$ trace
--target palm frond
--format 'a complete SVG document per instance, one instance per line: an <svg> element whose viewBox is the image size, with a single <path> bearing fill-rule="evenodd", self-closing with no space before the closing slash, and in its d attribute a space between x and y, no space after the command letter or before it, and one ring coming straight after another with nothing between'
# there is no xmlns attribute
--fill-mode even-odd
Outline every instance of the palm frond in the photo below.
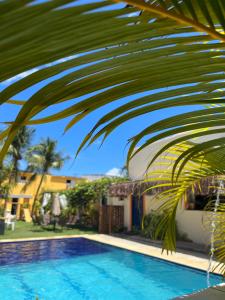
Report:
<svg viewBox="0 0 225 300"><path fill-rule="evenodd" d="M6 86L2 91L0 100L2 104L10 102L13 106L20 104L21 108L16 118L9 123L8 136L0 155L2 159L20 126L28 124L40 124L57 120L67 117L71 118L65 129L66 131L93 112L116 101L117 107L98 120L92 130L88 133L80 147L79 151L85 146L91 144L99 137L105 138L123 123L139 116L170 107L189 106L198 108L204 104L207 108L169 118L145 129L132 139L129 155L133 154L135 145L147 138L145 143L151 143L152 134L156 140L162 138L161 127L165 131L164 136L194 129L212 128L216 126L224 126L224 107L211 107L212 104L223 105L224 101L224 23L223 1L184 1L149 1L139 0L127 1L128 5L110 5L117 1L105 1L83 4L78 1L74 6L70 0L60 0L41 3L33 5L31 1L22 1L19 6L15 1L4 0L0 4L2 13L1 38L1 80L6 81L15 76L24 77ZM67 108L39 119L38 114L50 106L53 106L66 101L71 101L71 105ZM43 86L26 101L16 100L16 95L40 82L44 82ZM134 97L124 105L124 97Z"/></svg>
<svg viewBox="0 0 225 300"><path fill-rule="evenodd" d="M185 143L170 147L169 149L159 156L157 161L153 164L154 170L149 170L146 180L152 182L158 182L158 185L154 185L149 189L154 190L164 189L164 192L158 192L155 197L159 204L157 209L160 213L164 212L164 216L161 220L155 233L156 238L160 236L163 240L163 249L169 251L175 251L176 247L176 213L178 206L181 201L186 201L189 196L193 193L201 193L201 186L203 182L208 180L212 183L208 187L210 195L213 196L219 187L219 182L225 180L224 171L225 166L222 159L218 165L218 159L223 155L223 151L217 148L217 152L212 154L208 153L207 155L202 154L194 158L189 158L184 167L181 170L179 165L182 165L182 158L178 164L178 169L174 168L174 164L177 163L177 157L181 157L184 149L191 149L192 145ZM224 226L224 204L221 202L217 210L218 210L217 214L213 214L215 201L210 201L205 209L207 212L212 211L211 214L205 212L204 224L207 228L207 230L212 231L212 216L215 216L215 222L216 230L214 234L215 255L218 261L216 269L224 272L225 257L224 246L225 235ZM171 177L175 174L177 179L175 182L171 182Z"/></svg>

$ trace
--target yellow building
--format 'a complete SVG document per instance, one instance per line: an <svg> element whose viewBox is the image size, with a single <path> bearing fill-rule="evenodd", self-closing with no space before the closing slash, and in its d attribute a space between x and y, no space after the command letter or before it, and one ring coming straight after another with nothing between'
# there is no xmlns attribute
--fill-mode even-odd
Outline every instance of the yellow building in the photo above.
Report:
<svg viewBox="0 0 225 300"><path fill-rule="evenodd" d="M23 214L23 208L27 208L31 211L36 193L41 179L41 175L36 176L35 180L31 181L30 180L32 173L24 172L20 172L17 184L11 188L10 193L7 200L6 206L6 210L11 212L12 215L16 215L17 219L21 218ZM64 176L46 175L41 187L39 194L43 193L45 191L49 191L53 192L66 190L72 188L77 184L85 181L84 179L76 177L68 176ZM5 200L1 200L1 206L5 205Z"/></svg>

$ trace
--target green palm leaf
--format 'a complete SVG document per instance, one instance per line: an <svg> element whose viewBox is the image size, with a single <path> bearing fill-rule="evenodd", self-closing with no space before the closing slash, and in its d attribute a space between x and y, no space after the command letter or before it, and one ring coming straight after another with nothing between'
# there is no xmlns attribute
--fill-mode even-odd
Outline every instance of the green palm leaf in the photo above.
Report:
<svg viewBox="0 0 225 300"><path fill-rule="evenodd" d="M189 197L190 193L201 191L201 186L204 181L208 180L212 183L210 188L212 196L218 188L218 182L225 179L224 174L225 163L224 162L224 151L219 150L203 155L188 160L183 168L179 171L180 173L175 183L171 183L171 177L173 173L178 174L174 170L174 162L177 163L176 157L181 157L181 155L185 149L191 149L193 145L184 143L171 147L165 152L159 156L157 164L154 164L154 170L151 170L147 176L146 180L152 182L153 186L149 190L163 190L165 191L156 193L155 200L159 201L158 208L159 213L164 212L164 216L158 225L155 235L156 238L160 236L163 240L163 249L170 251L174 251L176 248L176 222L175 222L177 207L182 200L185 201ZM218 263L216 266L216 270L218 270L225 275L224 270L225 259L224 244L225 237L224 224L224 205L222 202L218 208L218 212L215 216L209 212L214 210L215 201L210 201L205 209L208 213L205 214L203 223L210 232L212 229L212 218L215 218L215 227L216 229L214 233L215 253ZM178 162L182 165L182 160ZM221 164L217 164L219 160Z"/></svg>
<svg viewBox="0 0 225 300"><path fill-rule="evenodd" d="M117 107L101 117L85 137L78 151L91 144L99 137L105 138L122 124L133 118L147 114L151 118L151 112L170 107L187 106L195 106L197 110L168 118L150 125L135 136L130 138L130 148L128 154L128 160L140 151L155 141L175 136L153 159L151 163L164 152L179 143L208 135L207 141L202 144L191 142L185 150L176 150L177 160L173 168L163 174L166 184L172 187L161 196L165 202L162 208L168 211L167 217L161 224L164 231L165 247L170 250L175 248L174 229L174 219L178 203L188 188L205 177L221 174L224 170L217 162L221 157L225 142L224 128L225 122L225 83L224 79L225 45L225 0L148 0L128 0L118 6L112 4L120 0L95 2L84 4L80 1L64 0L49 1L33 5L33 0L4 0L0 3L1 21L0 29L1 35L0 53L1 57L1 67L0 80L5 81L15 76L18 80L10 84L0 92L0 103L20 106L19 112L0 136L1 140L6 139L0 154L1 162L19 129L25 125L47 123L67 117L71 118L65 130L69 129L94 111L114 102ZM40 119L39 113L50 107L66 101L71 104L68 108ZM38 83L44 83L42 87L27 100L17 99L19 93L34 86ZM136 98L121 105L121 99L131 96ZM172 173L176 181L171 183ZM215 137L215 133L220 133L221 137ZM205 106L199 110L199 105Z"/></svg>
<svg viewBox="0 0 225 300"><path fill-rule="evenodd" d="M78 1L76 5L63 6L73 2L59 0L32 5L32 1L22 1L19 5L14 1L5 0L0 3L0 9L3 13L1 27L2 42L0 47L2 62L1 80L7 80L23 72L28 72L29 75L9 85L0 94L0 102L22 106L15 120L11 121L7 139L1 153L2 158L6 152L8 147L21 126L29 124L39 124L58 120L69 116L71 119L65 130L69 129L92 112L115 101L118 103L117 108L101 118L87 135L79 150L101 136L105 138L120 125L135 117L168 107L220 104L224 104L224 33L224 22L223 1L141 1L126 1L131 6L121 5L108 6L112 1L93 2L83 5ZM191 116L185 120L182 115L158 123L158 127L149 127L132 139L129 155L132 155L137 143L147 137L145 145L153 141L147 136L154 134L156 139L161 139L160 127L167 131L168 135L187 130L223 125L223 107L217 121L211 115L216 114L216 109L209 108L196 112L193 125ZM53 78L25 102L15 100L16 94L49 78ZM35 117L51 105L72 100L77 99L66 109L41 119ZM136 99L120 106L120 99L136 94ZM34 67L33 74L29 71ZM86 100L79 100L81 96Z"/></svg>

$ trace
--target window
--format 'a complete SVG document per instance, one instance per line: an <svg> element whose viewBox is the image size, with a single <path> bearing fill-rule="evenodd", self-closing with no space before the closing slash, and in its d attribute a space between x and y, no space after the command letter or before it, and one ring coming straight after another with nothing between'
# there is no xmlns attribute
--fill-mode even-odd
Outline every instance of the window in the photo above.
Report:
<svg viewBox="0 0 225 300"><path fill-rule="evenodd" d="M216 194L207 195L203 195L197 194L198 195L193 195L193 196L189 198L186 209L191 210L203 210L207 209L206 206L211 202L215 202L217 196L216 195ZM225 196L223 195L221 195L220 198L220 203L225 203Z"/></svg>
<svg viewBox="0 0 225 300"><path fill-rule="evenodd" d="M67 188L73 188L75 185L75 181L70 179L67 179L66 182Z"/></svg>
<svg viewBox="0 0 225 300"><path fill-rule="evenodd" d="M19 179L19 182L22 183L26 183L27 179L27 177L23 175L21 175Z"/></svg>
<svg viewBox="0 0 225 300"><path fill-rule="evenodd" d="M12 202L11 213L12 215L16 215L17 211L18 201L20 199L16 198L12 198Z"/></svg>

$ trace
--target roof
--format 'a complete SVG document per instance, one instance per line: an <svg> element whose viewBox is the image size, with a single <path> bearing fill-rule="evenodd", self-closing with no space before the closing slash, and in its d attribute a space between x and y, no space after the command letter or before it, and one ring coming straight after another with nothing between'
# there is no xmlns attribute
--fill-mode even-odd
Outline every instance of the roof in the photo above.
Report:
<svg viewBox="0 0 225 300"><path fill-rule="evenodd" d="M150 181L152 182L142 181L131 181L127 182L120 183L114 184L112 184L109 189L109 196L116 197L126 197L132 194L138 194L136 195L144 194L148 194L153 195L168 189L168 187L164 187L166 186L156 188L149 190L148 189L156 185L160 184L160 181L156 182ZM200 195L207 195L212 194L212 186L215 186L214 179L213 177L209 177L201 180L199 184L194 186L194 193ZM190 193L192 192L191 189L187 192Z"/></svg>
<svg viewBox="0 0 225 300"><path fill-rule="evenodd" d="M68 175L59 175L49 174L45 174L50 176L52 177L65 178L80 179L82 180L84 178ZM21 171L18 173L23 174L34 174L33 172L25 171ZM40 173L38 173L38 175L43 175Z"/></svg>

